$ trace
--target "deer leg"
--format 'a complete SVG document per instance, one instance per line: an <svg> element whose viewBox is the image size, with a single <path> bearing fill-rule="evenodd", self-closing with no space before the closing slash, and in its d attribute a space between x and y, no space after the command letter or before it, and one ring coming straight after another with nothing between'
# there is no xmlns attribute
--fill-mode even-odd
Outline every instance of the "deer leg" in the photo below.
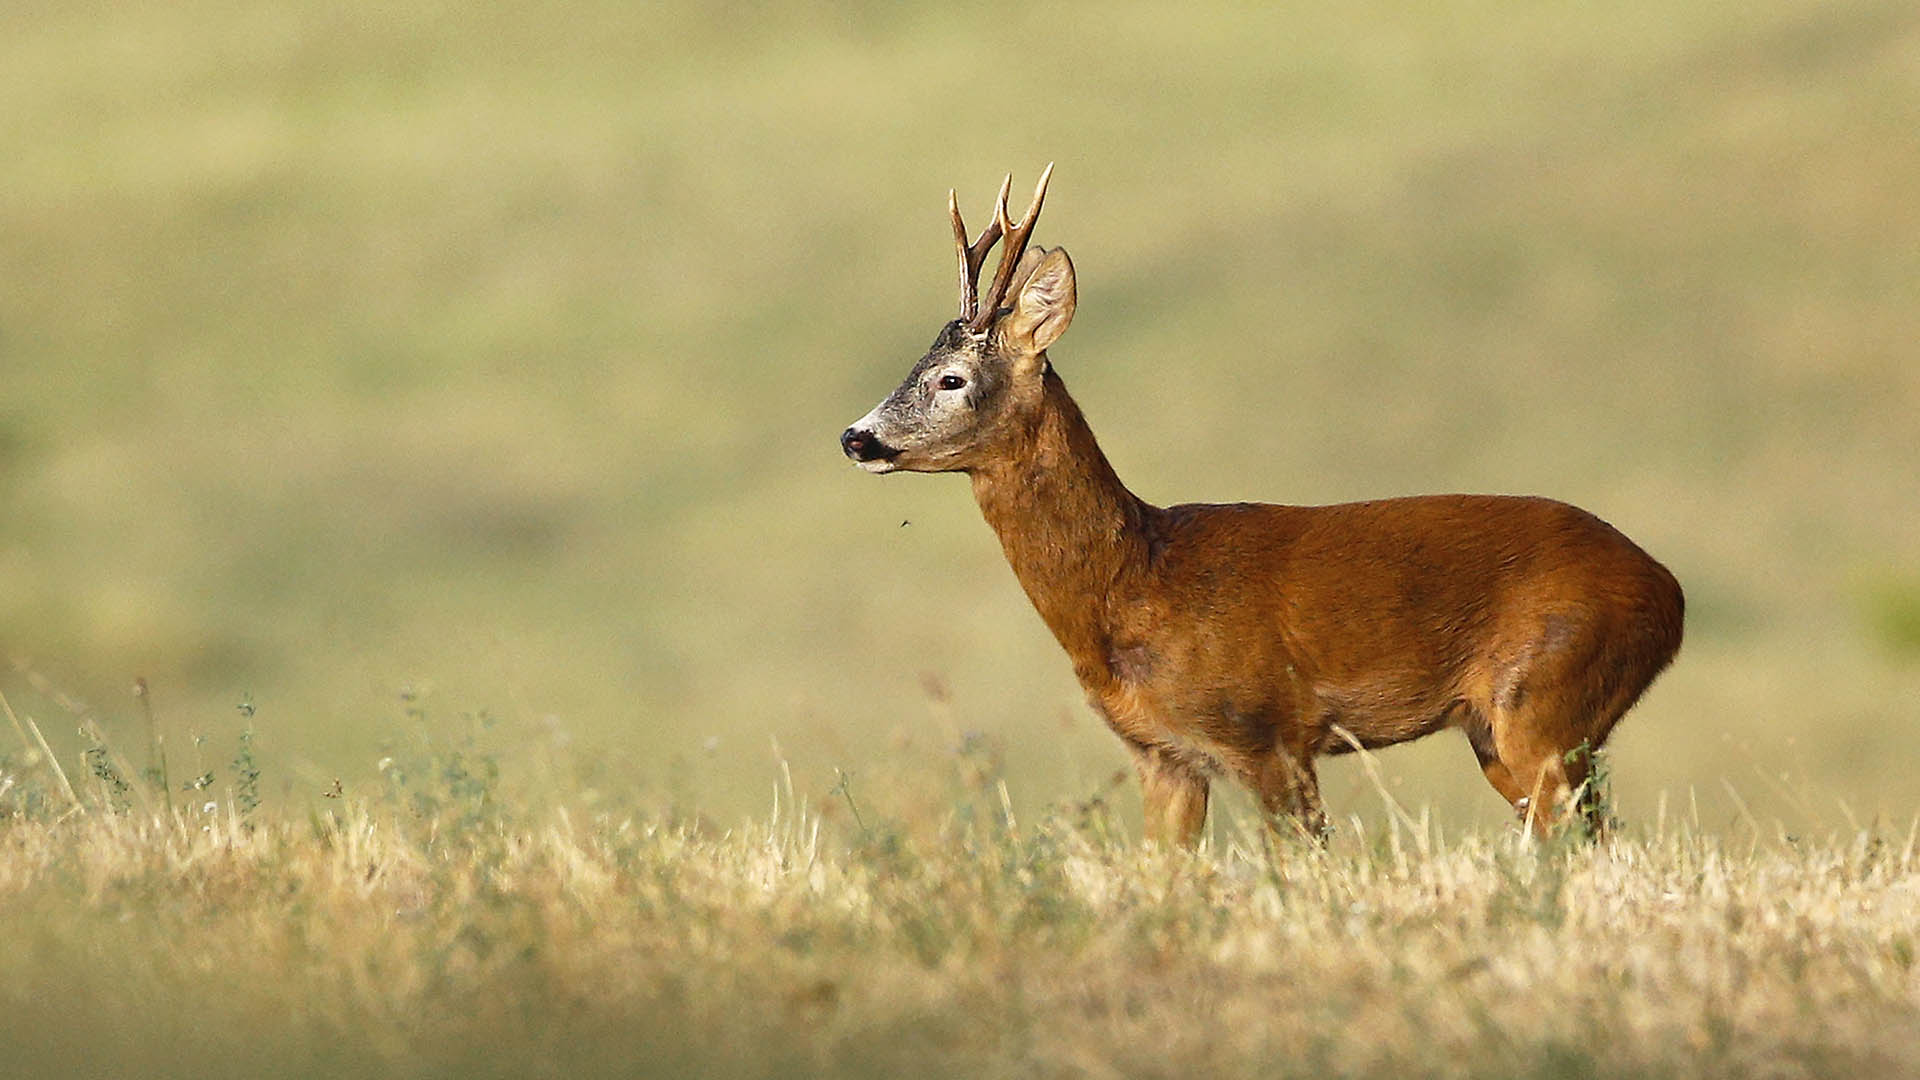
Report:
<svg viewBox="0 0 1920 1080"><path fill-rule="evenodd" d="M1193 849L1197 847L1205 822L1209 798L1209 780L1187 764L1156 748L1143 746L1132 746L1134 762L1142 783L1143 806L1147 839L1151 842Z"/></svg>
<svg viewBox="0 0 1920 1080"><path fill-rule="evenodd" d="M1613 691L1595 673L1589 650L1564 648L1553 650L1542 647L1542 659L1554 661L1515 675L1484 710L1490 721L1482 732L1468 731L1487 778L1543 838L1579 820L1589 837L1598 838L1605 825L1598 793L1585 786L1592 770L1593 754L1632 699Z"/></svg>
<svg viewBox="0 0 1920 1080"><path fill-rule="evenodd" d="M1493 726L1493 743L1496 760L1482 769L1523 818L1532 820L1535 833L1544 838L1565 824L1573 787L1586 777L1584 759L1576 767L1568 762L1568 750L1559 740L1539 731L1543 719L1531 710L1511 710L1496 716ZM1496 769L1505 770L1505 782L1496 780Z"/></svg>
<svg viewBox="0 0 1920 1080"><path fill-rule="evenodd" d="M1497 754L1491 727L1483 718L1484 714L1477 713L1464 727L1470 744L1488 782L1496 791L1524 820L1529 804L1529 793Z"/></svg>
<svg viewBox="0 0 1920 1080"><path fill-rule="evenodd" d="M1280 746L1261 762L1251 785L1260 799L1269 827L1277 834L1297 833L1317 842L1324 840L1327 832L1327 823L1320 795L1316 771L1311 758L1304 750L1296 752Z"/></svg>

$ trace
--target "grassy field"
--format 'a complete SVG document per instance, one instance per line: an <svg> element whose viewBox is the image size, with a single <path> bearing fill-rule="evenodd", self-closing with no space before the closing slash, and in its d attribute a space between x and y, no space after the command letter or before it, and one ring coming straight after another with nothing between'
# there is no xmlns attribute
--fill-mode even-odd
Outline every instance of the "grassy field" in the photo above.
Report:
<svg viewBox="0 0 1920 1080"><path fill-rule="evenodd" d="M1325 852L1236 833L1199 856L1159 854L1119 840L1101 808L1062 806L1028 821L1008 814L999 777L970 766L918 777L947 803L922 818L883 816L849 790L826 821L784 784L769 817L722 833L693 822L574 812L502 798L482 756L453 751L389 765L380 798L336 800L304 822L219 806L111 814L112 784L84 782L87 811L37 819L0 788L0 1033L10 1077L244 1076L583 1077L601 1076L1476 1077L1907 1077L1920 1057L1920 858L1913 829L1807 839L1715 836L1681 814L1597 848L1481 832L1453 837L1410 817L1374 834L1357 827Z"/></svg>
<svg viewBox="0 0 1920 1080"><path fill-rule="evenodd" d="M192 0L140 7L15 4L0 41L0 687L22 721L0 726L0 957L15 992L0 1031L113 1064L178 1059L233 1073L276 1044L298 1070L604 1067L644 1042L714 1068L1164 1073L1184 1067L1558 1076L1672 1072L1891 1075L1914 1056L1912 821L1920 805L1920 162L1920 10L1907 0L1762 0L1572 6L831 4L763 10L690 3L531 5ZM1461 740L1450 735L1326 769L1334 851L1273 867L1251 842L1247 801L1223 798L1201 861L1144 856L1124 765L955 478L872 478L846 467L834 438L895 383L953 309L947 187L978 220L1002 174L1059 162L1038 242L1069 246L1081 281L1077 320L1052 355L1125 479L1146 499L1321 502L1448 490L1546 493L1597 511L1672 567L1688 591L1687 645L1610 746L1624 841L1604 852L1524 854ZM395 793L394 762L444 759L471 734L490 806L467 822ZM236 745L247 730L255 829L237 829ZM1436 830L1420 848L1381 793ZM70 818L52 764L93 809ZM989 794L942 778L958 768L994 777ZM714 1048L758 1031L744 1058Z"/></svg>

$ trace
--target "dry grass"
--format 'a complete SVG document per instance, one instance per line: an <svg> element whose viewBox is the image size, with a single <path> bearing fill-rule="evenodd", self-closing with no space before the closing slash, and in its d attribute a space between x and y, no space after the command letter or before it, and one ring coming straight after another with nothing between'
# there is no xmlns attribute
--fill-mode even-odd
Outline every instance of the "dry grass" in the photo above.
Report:
<svg viewBox="0 0 1920 1080"><path fill-rule="evenodd" d="M1920 1066L1919 868L1913 835L1866 831L1819 841L1723 839L1663 820L1602 847L1530 844L1515 833L1447 838L1416 822L1371 837L1349 829L1331 850L1265 850L1255 831L1237 831L1199 857L1166 856L1117 840L1097 805L1014 822L992 777L960 770L940 810L898 820L859 806L843 788L811 806L786 789L764 820L730 831L666 815L582 817L558 806L527 815L508 809L474 759L444 754L373 801L329 800L307 820L245 820L230 804L114 814L97 805L56 816L25 809L16 772L0 788L0 1043L9 1048L9 1075L441 1075L1470 1076L1901 1076Z"/></svg>
<svg viewBox="0 0 1920 1080"><path fill-rule="evenodd" d="M1015 799L1046 800L1123 763L956 478L871 478L847 466L834 439L897 381L952 309L945 189L979 215L1003 173L1060 163L1039 240L1069 246L1080 272L1080 315L1052 356L1126 480L1146 499L1322 502L1439 490L1541 492L1594 509L1674 568L1689 593L1687 650L1615 739L1624 797L1697 788L1709 822L1728 816L1720 780L1782 773L1903 821L1919 804L1920 666L1911 597L1920 581L1920 363L1920 271L1919 8L1909 0L1650 0L1516 12L1510 5L875 4L860 0L751 12L685 0L464 9L420 0L186 0L151 6L23 5L0 44L0 659L22 655L96 706L111 736L139 737L126 686L145 675L163 721L230 734L242 694L259 701L268 767L364 779L402 683L446 686L440 710L487 709L530 727L553 716L627 785L684 783L680 759L702 760L703 806L730 819L759 810L770 733L814 787L921 724L920 672L951 681L954 723L1008 740ZM1382 759L1451 821L1504 812L1458 743ZM0 685L71 761L74 731L3 670ZM1764 818L1792 811L1761 787L1746 794Z"/></svg>

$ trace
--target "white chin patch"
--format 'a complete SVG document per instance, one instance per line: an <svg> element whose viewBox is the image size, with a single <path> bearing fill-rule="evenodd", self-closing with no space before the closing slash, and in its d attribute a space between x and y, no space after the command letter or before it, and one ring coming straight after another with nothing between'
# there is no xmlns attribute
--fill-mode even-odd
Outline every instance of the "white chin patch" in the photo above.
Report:
<svg viewBox="0 0 1920 1080"><path fill-rule="evenodd" d="M895 471L897 467L893 461L884 459L873 459L873 460L855 462L860 468L871 473L880 474Z"/></svg>

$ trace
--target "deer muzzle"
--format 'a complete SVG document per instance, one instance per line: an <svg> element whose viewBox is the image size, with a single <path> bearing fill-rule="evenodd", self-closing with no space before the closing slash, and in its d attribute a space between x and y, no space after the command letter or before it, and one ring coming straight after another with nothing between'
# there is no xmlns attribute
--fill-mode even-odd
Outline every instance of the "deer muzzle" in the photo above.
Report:
<svg viewBox="0 0 1920 1080"><path fill-rule="evenodd" d="M843 451L847 457L869 471L878 472L891 471L892 459L898 455L899 450L888 446L871 432L856 426L845 429L840 440Z"/></svg>

